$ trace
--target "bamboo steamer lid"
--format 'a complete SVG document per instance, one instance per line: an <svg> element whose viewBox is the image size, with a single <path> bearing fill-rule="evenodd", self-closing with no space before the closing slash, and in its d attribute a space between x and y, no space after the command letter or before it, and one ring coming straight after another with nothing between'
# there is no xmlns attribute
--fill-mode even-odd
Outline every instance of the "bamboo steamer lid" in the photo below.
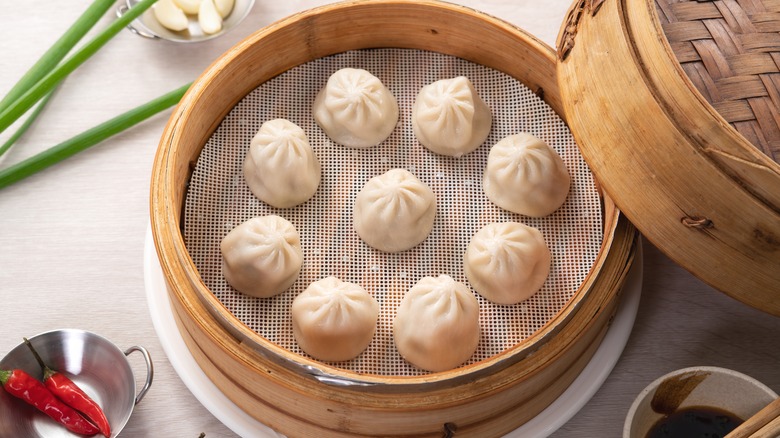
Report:
<svg viewBox="0 0 780 438"><path fill-rule="evenodd" d="M776 162L780 157L780 88L777 4L764 1L577 0L571 8L558 38L558 79L568 121L583 154L608 193L642 233L671 258L710 285L745 303L774 315L780 315L780 165Z"/></svg>

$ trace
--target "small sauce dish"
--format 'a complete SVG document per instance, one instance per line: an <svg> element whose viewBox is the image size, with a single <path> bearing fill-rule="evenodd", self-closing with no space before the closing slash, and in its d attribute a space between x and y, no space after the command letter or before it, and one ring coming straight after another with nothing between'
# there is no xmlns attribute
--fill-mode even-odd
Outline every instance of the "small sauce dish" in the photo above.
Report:
<svg viewBox="0 0 780 438"><path fill-rule="evenodd" d="M687 412L687 420L676 423L677 427L708 427L710 417L724 424L729 416L736 417L736 425L730 423L727 432L737 425L750 417L776 398L777 394L760 382L748 376L732 370L716 367L699 366L677 370L660 377L645 388L635 400L628 412L623 431L623 438L646 438L650 432L662 422L666 422L670 419L680 419L680 412ZM667 430L666 436L683 436L684 432L677 430ZM666 428L674 428L676 424L668 423Z"/></svg>

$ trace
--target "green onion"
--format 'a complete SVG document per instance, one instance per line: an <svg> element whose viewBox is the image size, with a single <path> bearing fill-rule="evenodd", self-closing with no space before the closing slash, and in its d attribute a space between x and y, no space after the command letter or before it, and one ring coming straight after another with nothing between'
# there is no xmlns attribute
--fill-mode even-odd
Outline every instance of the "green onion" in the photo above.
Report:
<svg viewBox="0 0 780 438"><path fill-rule="evenodd" d="M58 64L96 23L114 3L114 0L95 0L73 24L44 54L21 78L0 102L0 111L8 107L13 101L17 99ZM51 98L53 91L51 91L41 100L25 121L13 135L7 139L0 148L0 157L4 154L29 128Z"/></svg>
<svg viewBox="0 0 780 438"><path fill-rule="evenodd" d="M56 66L75 45L97 22L113 4L115 0L95 0L94 2L25 74L0 102L0 110L6 109L12 103Z"/></svg>
<svg viewBox="0 0 780 438"><path fill-rule="evenodd" d="M5 187L63 160L147 119L152 116L178 103L191 84L190 83L116 117L29 158L0 171L0 188Z"/></svg>
<svg viewBox="0 0 780 438"><path fill-rule="evenodd" d="M61 81L94 54L114 36L158 0L143 0L127 10L123 16L118 18L105 29L55 68L29 89L20 97L0 112L0 132L4 131Z"/></svg>
<svg viewBox="0 0 780 438"><path fill-rule="evenodd" d="M0 157L24 134L32 124L34 120L35 120L51 98L55 91L52 91L42 99L24 122L12 136L8 138L6 142L0 147Z"/></svg>

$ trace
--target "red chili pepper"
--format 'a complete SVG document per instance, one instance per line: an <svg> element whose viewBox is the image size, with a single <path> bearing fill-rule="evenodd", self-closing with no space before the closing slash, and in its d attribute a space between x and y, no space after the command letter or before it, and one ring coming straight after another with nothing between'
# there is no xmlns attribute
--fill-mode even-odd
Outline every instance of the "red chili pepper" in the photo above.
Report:
<svg viewBox="0 0 780 438"><path fill-rule="evenodd" d="M8 393L25 401L64 426L69 430L76 433L91 436L96 434L100 431L76 411L57 398L39 381L20 369L8 370L0 370L0 382Z"/></svg>
<svg viewBox="0 0 780 438"><path fill-rule="evenodd" d="M23 340L33 354L43 370L44 384L49 391L72 408L78 411L98 427L99 431L108 438L111 434L110 426L104 413L100 406L70 379L62 373L54 371L47 366L27 338Z"/></svg>

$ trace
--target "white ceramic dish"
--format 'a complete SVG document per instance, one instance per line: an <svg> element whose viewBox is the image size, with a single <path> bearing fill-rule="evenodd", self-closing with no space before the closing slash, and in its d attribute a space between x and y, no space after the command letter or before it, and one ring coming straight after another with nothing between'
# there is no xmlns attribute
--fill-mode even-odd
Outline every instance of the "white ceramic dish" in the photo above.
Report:
<svg viewBox="0 0 780 438"><path fill-rule="evenodd" d="M189 351L176 326L167 293L163 293L166 286L149 228L146 235L144 255L144 274L147 299L154 326L168 359L187 387L206 409L230 429L240 436L267 437L283 437L239 408L220 391L203 372ZM627 279L617 313L602 343L589 363L578 377L560 397L537 416L506 436L512 438L538 438L547 437L572 418L591 398L601 386L611 372L625 347L633 326L640 301L642 280L642 246L637 249L636 258Z"/></svg>
<svg viewBox="0 0 780 438"><path fill-rule="evenodd" d="M749 376L729 369L709 366L696 366L673 371L657 379L646 387L637 397L628 412L624 426L623 438L637 438L646 436L657 421L672 413L682 409L696 407L713 407L732 413L743 420L747 419L776 398L777 394L764 384ZM657 406L667 409L670 412L656 412Z"/></svg>

